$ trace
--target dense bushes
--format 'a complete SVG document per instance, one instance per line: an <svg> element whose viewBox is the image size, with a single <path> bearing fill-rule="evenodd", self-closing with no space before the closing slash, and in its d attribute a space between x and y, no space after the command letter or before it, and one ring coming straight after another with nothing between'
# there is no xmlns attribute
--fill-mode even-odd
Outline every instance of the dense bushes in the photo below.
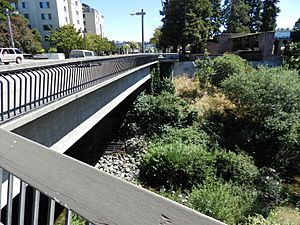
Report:
<svg viewBox="0 0 300 225"><path fill-rule="evenodd" d="M216 166L217 176L221 178L226 181L230 181L235 183L238 184L252 186L256 181L259 175L259 171L250 157L243 153L236 154L236 153L228 151L222 151L218 150L216 153Z"/></svg>
<svg viewBox="0 0 300 225"><path fill-rule="evenodd" d="M205 56L204 60L199 60L195 63L197 64L199 69L198 70L197 75L201 83L211 83L211 84L216 86L220 86L221 82L227 78L234 74L239 74L244 72L251 71L251 67L248 65L247 61L236 55L228 54L223 55L225 56L220 56L212 60L209 57L205 55Z"/></svg>
<svg viewBox="0 0 300 225"><path fill-rule="evenodd" d="M213 65L214 73L211 79L211 83L214 85L219 86L222 81L234 74L239 74L251 70L251 68L248 64L247 61L238 56L234 55L226 54L223 56L218 57L213 60Z"/></svg>
<svg viewBox="0 0 300 225"><path fill-rule="evenodd" d="M206 179L212 176L215 172L213 167L215 158L211 153L206 150L204 146L191 144L187 145L179 142L172 142L174 143L167 144L157 143L149 147L140 167L140 180L144 183L154 188L164 187L168 189L190 189L195 184L200 184Z"/></svg>
<svg viewBox="0 0 300 225"><path fill-rule="evenodd" d="M229 224L238 224L244 221L251 211L252 205L255 199L255 195L246 189L229 183L224 183L221 181L215 180L206 180L203 184L192 190L188 203L189 206L207 215L215 218Z"/></svg>
<svg viewBox="0 0 300 225"><path fill-rule="evenodd" d="M186 101L172 94L167 92L163 92L162 94L157 96L142 94L138 98L134 103L133 109L130 113L127 120L132 131L139 134L144 134L148 135L159 134L169 127L184 127L192 124L197 115L196 111L190 108Z"/></svg>
<svg viewBox="0 0 300 225"><path fill-rule="evenodd" d="M284 59L284 63L287 67L291 69L295 69L299 71L300 74L300 42L295 42L297 43L292 43L289 48L287 52L284 56L283 59Z"/></svg>
<svg viewBox="0 0 300 225"><path fill-rule="evenodd" d="M236 144L242 149L246 150L250 153L263 164L269 166L274 166L282 171L294 163L300 153L300 80L297 73L280 68L272 69L261 68L250 73L243 73L234 75L225 80L222 84L225 95L237 106L232 109L231 127L225 124L228 129L224 130L222 140L226 137L228 142L232 145Z"/></svg>
<svg viewBox="0 0 300 225"><path fill-rule="evenodd" d="M135 103L130 115L131 121L130 126L139 134L150 137L146 145L146 152L140 166L140 182L164 194L201 212L230 224L240 224L247 223L248 216L250 221L263 220L259 215L268 216L270 211L285 201L287 197L286 193L276 171L285 171L299 157L300 123L300 81L296 72L279 69L258 68L257 70L249 70L247 65L241 62L244 66L241 73L233 73L229 68L225 76L216 82L217 88L210 86L206 89L198 91L194 86L184 85L176 91L183 97L188 98L188 102L198 109L203 119L196 118L196 114L187 102L170 92L163 91L159 94L141 95ZM217 64L232 60L226 56L222 59L216 59ZM256 166L274 166L276 170L268 168L260 169ZM169 85L164 85L167 90Z"/></svg>
<svg viewBox="0 0 300 225"><path fill-rule="evenodd" d="M182 129L170 129L159 137L153 140L151 144L148 146L148 150L141 165L141 181L154 188L164 187L168 189L189 188L193 185L201 184L206 179L216 177L241 185L253 186L259 176L259 171L250 157L243 153L238 154L228 151L223 150L216 146L212 146L206 133L191 127Z"/></svg>
<svg viewBox="0 0 300 225"><path fill-rule="evenodd" d="M168 129L163 133L159 136L154 139L153 142L159 143L170 144L176 142L180 142L184 144L194 144L203 146L207 147L209 144L209 136L202 130L198 127L190 126L191 127L181 128L182 129L174 128L170 128Z"/></svg>

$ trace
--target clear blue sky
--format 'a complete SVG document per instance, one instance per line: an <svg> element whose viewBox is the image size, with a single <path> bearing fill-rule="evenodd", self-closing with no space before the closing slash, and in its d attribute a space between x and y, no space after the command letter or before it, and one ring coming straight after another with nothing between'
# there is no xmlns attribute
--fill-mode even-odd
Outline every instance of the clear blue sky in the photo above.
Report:
<svg viewBox="0 0 300 225"><path fill-rule="evenodd" d="M141 41L141 16L131 16L128 14L137 12L142 9L146 12L145 19L145 41L149 41L153 34L155 28L162 25L159 10L161 10L161 0L81 0L85 3L99 11L104 15L105 27L105 35L109 40L124 41ZM281 10L277 20L278 28L292 28L295 23L300 17L300 0L280 0L279 6Z"/></svg>

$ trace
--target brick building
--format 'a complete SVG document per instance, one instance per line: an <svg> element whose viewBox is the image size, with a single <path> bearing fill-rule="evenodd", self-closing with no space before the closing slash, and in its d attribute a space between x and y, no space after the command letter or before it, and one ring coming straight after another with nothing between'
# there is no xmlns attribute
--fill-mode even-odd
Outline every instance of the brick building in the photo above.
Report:
<svg viewBox="0 0 300 225"><path fill-rule="evenodd" d="M210 54L216 55L223 54L227 52L237 54L246 59L250 61L280 61L282 53L287 49L292 40L293 32L291 31L272 31L268 32L264 32L247 34L229 33L224 33L216 36L213 41L208 42L205 47Z"/></svg>

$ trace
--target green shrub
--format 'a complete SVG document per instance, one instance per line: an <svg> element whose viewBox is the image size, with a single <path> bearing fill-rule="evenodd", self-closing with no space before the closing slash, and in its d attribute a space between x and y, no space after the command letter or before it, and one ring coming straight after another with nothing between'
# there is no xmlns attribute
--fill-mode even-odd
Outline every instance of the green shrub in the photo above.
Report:
<svg viewBox="0 0 300 225"><path fill-rule="evenodd" d="M216 164L217 176L221 178L226 181L231 181L238 184L244 185L248 185L253 186L259 175L259 171L257 167L255 165L251 157L243 153L236 154L236 153L228 151L229 152L220 150L216 152Z"/></svg>
<svg viewBox="0 0 300 225"><path fill-rule="evenodd" d="M175 87L171 79L171 78L162 76L160 70L160 66L159 63L157 69L153 69L151 73L151 79L150 94L153 95L159 95L163 93L161 92L168 92L172 94L176 93L175 92Z"/></svg>
<svg viewBox="0 0 300 225"><path fill-rule="evenodd" d="M300 42L296 42L298 43L291 43L291 44L286 54L284 55L283 60L284 65L291 69L295 69L299 71L300 74Z"/></svg>
<svg viewBox="0 0 300 225"><path fill-rule="evenodd" d="M213 64L212 66L214 71L215 72L211 73L210 83L216 86L220 86L221 82L227 78L234 74L238 74L246 72L251 70L251 68L248 64L246 60L236 55L226 54L224 56L220 56L216 58L213 60Z"/></svg>
<svg viewBox="0 0 300 225"><path fill-rule="evenodd" d="M189 206L199 211L200 212L229 224L238 224L243 221L247 217L251 210L252 204L255 198L255 196L244 188L228 183L222 183L221 181L213 180L207 180L201 185L193 189L190 195L188 203Z"/></svg>
<svg viewBox="0 0 300 225"><path fill-rule="evenodd" d="M256 186L255 184L258 194L255 204L254 211L265 216L267 216L271 210L272 210L279 205L284 202L284 197L283 195L285 191L284 187L281 180L278 175L273 169L267 168L262 168L260 171L260 175L258 180L257 178Z"/></svg>
<svg viewBox="0 0 300 225"><path fill-rule="evenodd" d="M214 156L202 146L198 145L186 145L179 142L175 142L168 144L158 144L150 145L148 151L144 157L140 167L140 179L143 183L155 188L165 187L167 189L188 189L195 185L200 184L201 182L215 173L214 168Z"/></svg>
<svg viewBox="0 0 300 225"><path fill-rule="evenodd" d="M209 55L206 48L204 54L204 58L202 59L196 60L195 63L196 64L198 69L197 70L196 75L201 85L202 86L204 87L211 83L212 76L214 75L215 71L213 65L213 61L209 56Z"/></svg>
<svg viewBox="0 0 300 225"><path fill-rule="evenodd" d="M171 127L185 127L191 125L197 117L197 112L190 108L186 101L172 94L167 92L163 92L162 94L157 96L141 94L138 98L134 103L133 108L127 117L127 121L128 125L133 133L150 135L162 133L166 128Z"/></svg>
<svg viewBox="0 0 300 225"><path fill-rule="evenodd" d="M196 127L192 127L182 128L170 128L165 131L161 136L159 136L155 139L153 141L158 143L159 144L163 143L166 144L170 144L176 142L187 144L192 144L204 146L204 147L209 145L209 136L202 130Z"/></svg>
<svg viewBox="0 0 300 225"><path fill-rule="evenodd" d="M253 216L249 217L246 223L244 224L247 225L278 225L280 224L276 224L268 220L261 215L260 214Z"/></svg>
<svg viewBox="0 0 300 225"><path fill-rule="evenodd" d="M297 72L278 68L271 69L259 68L258 70L248 73L237 74L229 77L222 83L223 91L227 97L235 106L231 111L232 116L223 127L227 127L223 132L224 136L221 138L231 143L232 146L236 145L252 154L260 165L271 166L276 166L277 170L284 171L295 162L300 153L300 80Z"/></svg>
<svg viewBox="0 0 300 225"><path fill-rule="evenodd" d="M49 48L48 52L51 53L57 53L57 49L52 47L50 48Z"/></svg>

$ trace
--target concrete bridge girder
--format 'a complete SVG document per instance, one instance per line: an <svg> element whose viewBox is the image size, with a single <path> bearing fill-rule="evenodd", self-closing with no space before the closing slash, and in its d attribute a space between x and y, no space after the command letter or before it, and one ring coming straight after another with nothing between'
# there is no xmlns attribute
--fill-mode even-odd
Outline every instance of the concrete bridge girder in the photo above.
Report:
<svg viewBox="0 0 300 225"><path fill-rule="evenodd" d="M58 152L63 153L77 141L105 116L127 97L148 80L150 79L150 66L158 62L152 62L121 74L113 78L94 86L74 94L58 100L21 116L15 119L1 125L0 127L13 132L50 148Z"/></svg>

